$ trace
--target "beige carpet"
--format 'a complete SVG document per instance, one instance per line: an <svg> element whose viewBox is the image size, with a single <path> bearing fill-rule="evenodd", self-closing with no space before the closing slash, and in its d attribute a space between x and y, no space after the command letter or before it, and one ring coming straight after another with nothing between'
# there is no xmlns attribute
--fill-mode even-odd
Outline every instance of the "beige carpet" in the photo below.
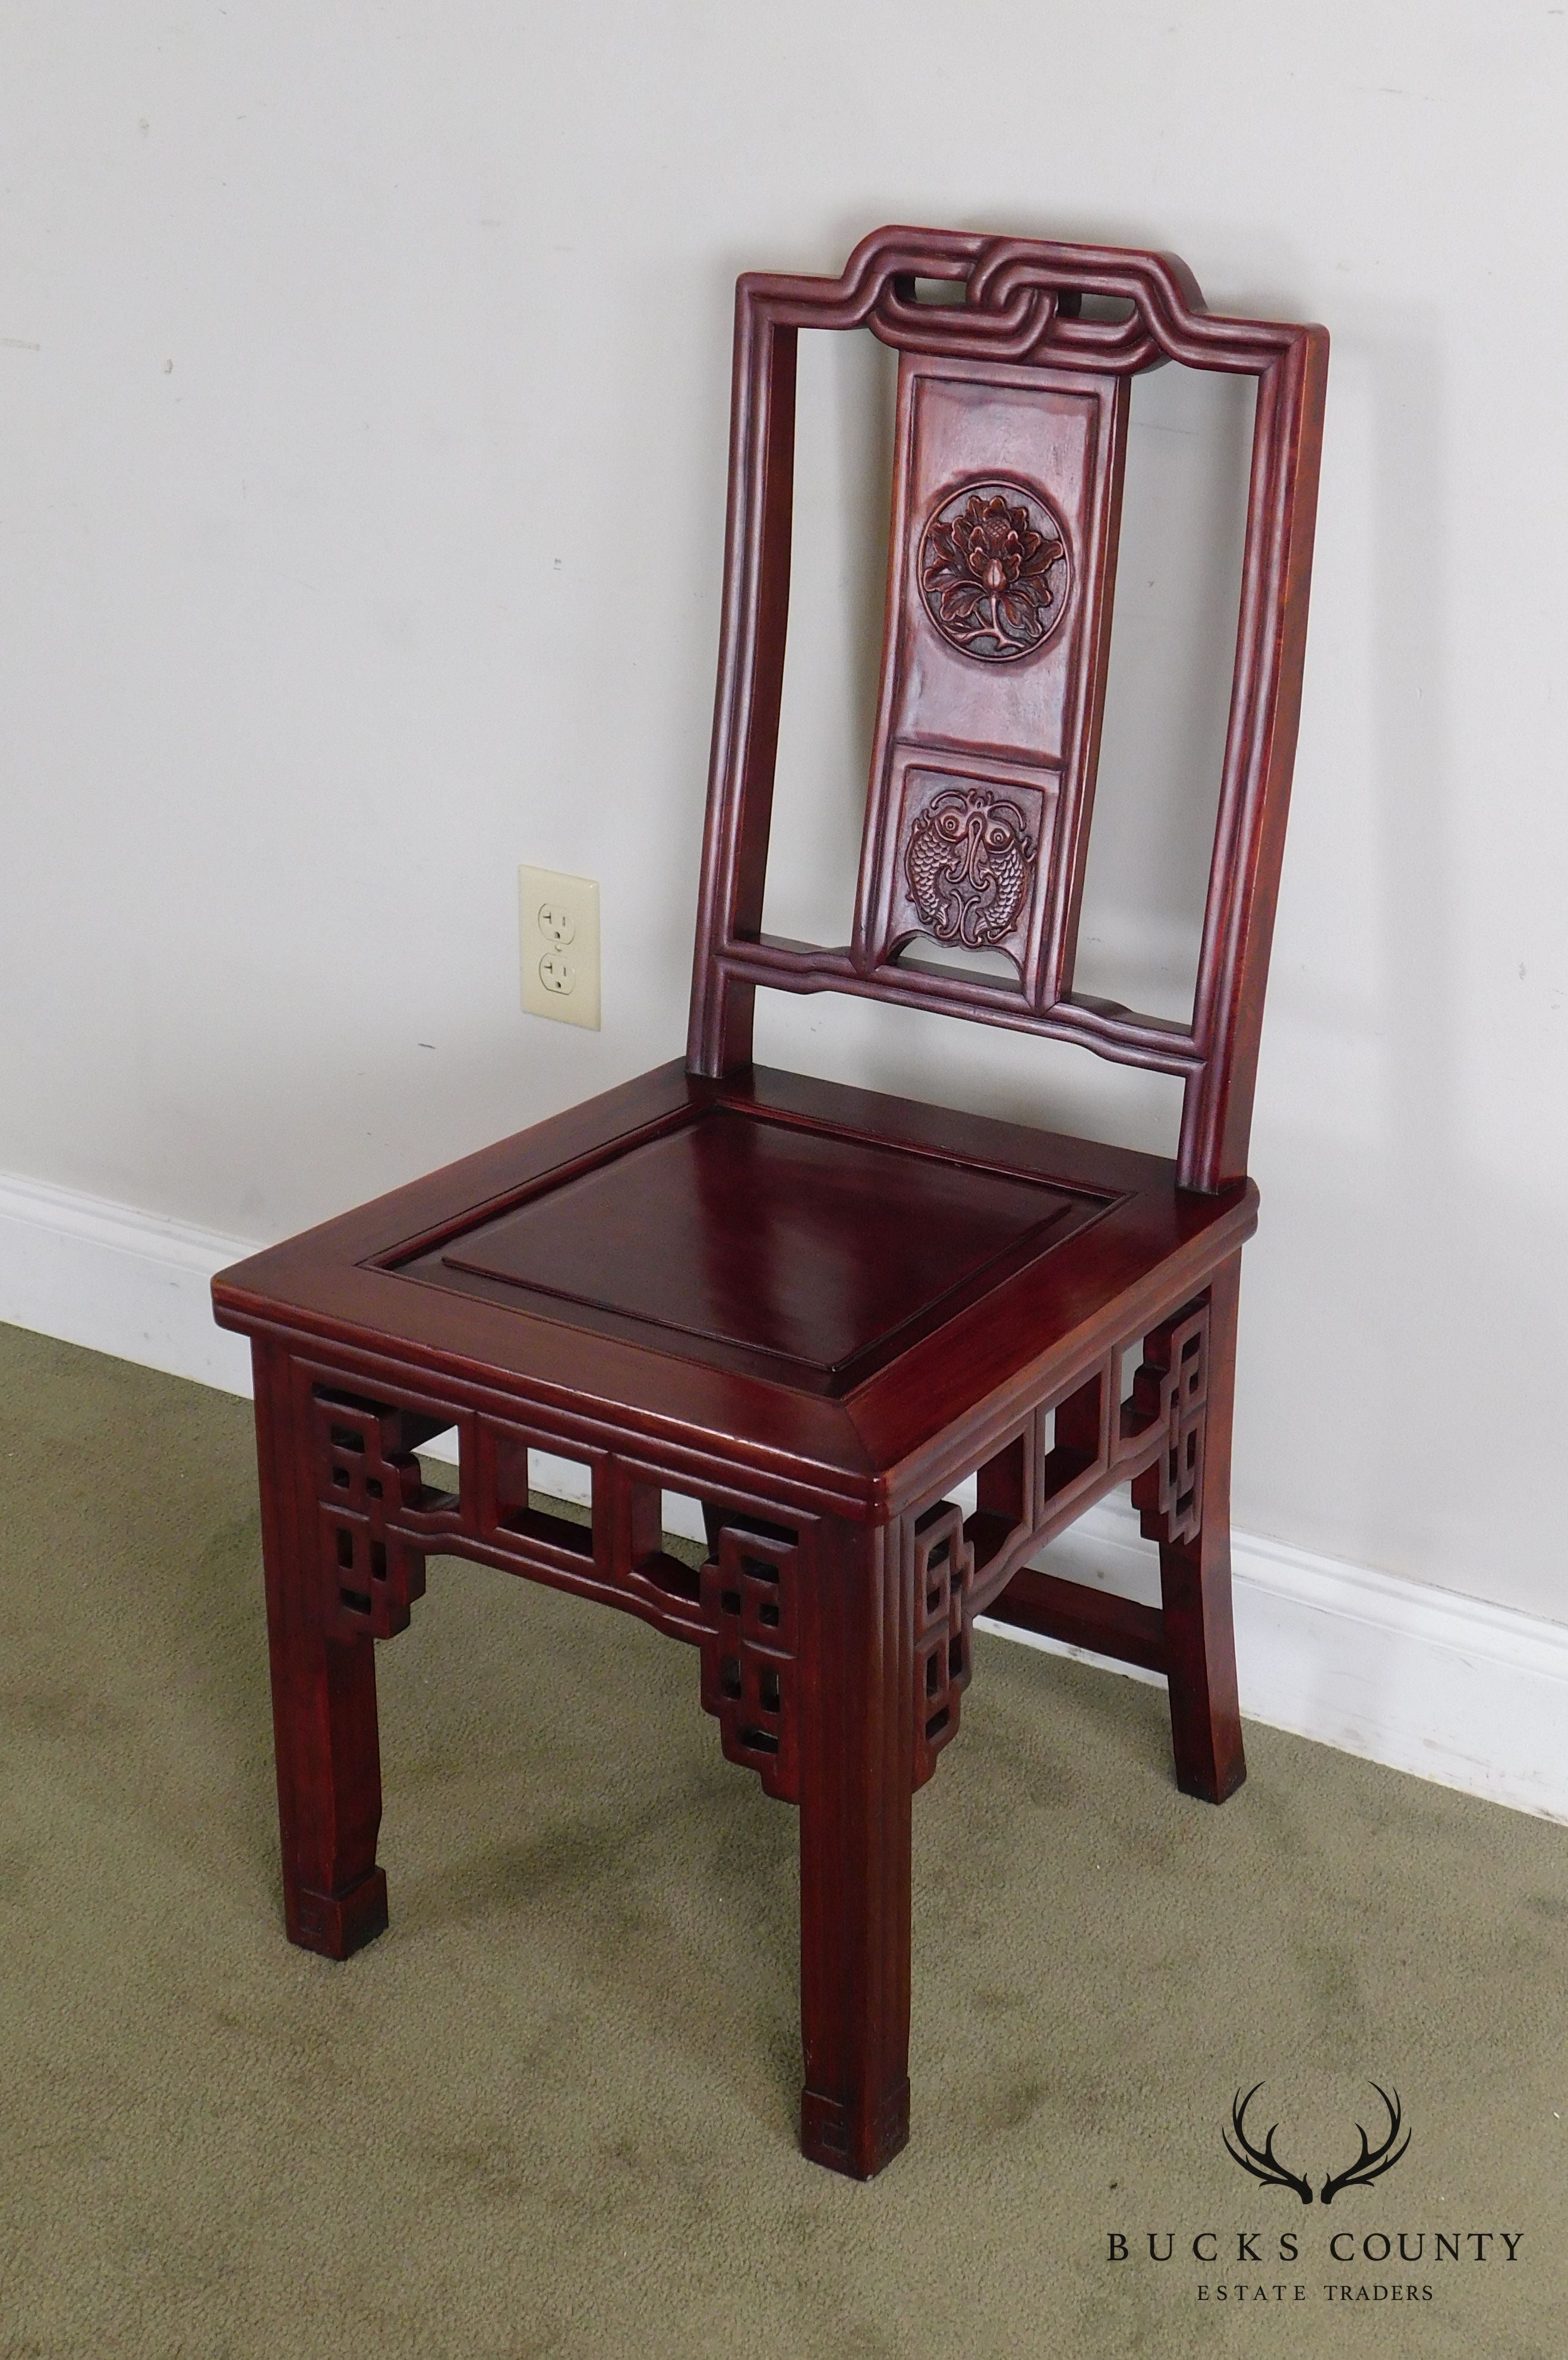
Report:
<svg viewBox="0 0 1568 2360"><path fill-rule="evenodd" d="M794 1819L721 1757L690 1652L632 1622L478 1568L441 1563L410 1632L380 1652L391 1932L344 1968L292 1951L280 1933L251 1442L245 1404L15 1331L0 1331L4 1506L0 1518L0 2354L81 2360L669 2355L762 2359L1379 2352L1558 2360L1568 2348L1564 2173L1568 2139L1568 1832L1257 1728L1250 1784L1218 1813L1173 1792L1159 1690L984 1638L959 1739L918 1804L913 2143L877 2183L849 2185L795 2155ZM1400 2092L1412 2143L1393 2172L1323 2209L1244 2178L1219 2143L1234 2092L1258 2081L1284 2159L1318 2176L1356 2154L1355 2119L1378 2120L1368 2076ZM1327 2259L1333 2234L1396 2239L1393 2262ZM1432 2257L1436 2232L1464 2238L1461 2261ZM1192 2258L1202 2232L1220 2233L1220 2263ZM1236 2233L1260 2232L1257 2262L1236 2260Z"/></svg>

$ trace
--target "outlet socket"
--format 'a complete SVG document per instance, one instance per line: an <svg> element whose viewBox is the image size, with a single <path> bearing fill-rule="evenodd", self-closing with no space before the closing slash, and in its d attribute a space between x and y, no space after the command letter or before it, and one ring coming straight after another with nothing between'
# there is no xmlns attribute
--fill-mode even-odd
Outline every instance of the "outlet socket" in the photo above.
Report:
<svg viewBox="0 0 1568 2360"><path fill-rule="evenodd" d="M524 865L519 870L519 896L522 1006L526 1011L596 1030L600 1028L599 889L596 881Z"/></svg>

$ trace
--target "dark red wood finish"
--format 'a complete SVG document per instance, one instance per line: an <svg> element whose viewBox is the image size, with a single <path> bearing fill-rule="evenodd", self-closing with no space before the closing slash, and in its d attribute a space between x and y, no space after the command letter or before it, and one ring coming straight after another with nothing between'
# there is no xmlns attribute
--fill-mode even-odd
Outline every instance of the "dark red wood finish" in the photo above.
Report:
<svg viewBox="0 0 1568 2360"><path fill-rule="evenodd" d="M1187 1086L1178 1166L1182 1185L1206 1190L1244 1173L1261 1014L1299 712L1327 354L1323 329L1210 316L1190 272L1171 256L894 227L862 240L837 281L751 275L739 281L724 619L689 1058L693 1071L723 1075L749 1062L755 988L860 992L1080 1043L1104 1056L1181 1076ZM1071 967L1105 673L1127 379L1166 361L1258 379L1253 458L1231 710L1193 1019L1188 1027L1073 993ZM788 603L798 331L860 326L900 350L900 417L882 696L855 942L833 949L767 937L761 927ZM910 922L897 871L910 825L905 771L947 753L952 779L1010 791L1035 841L1030 888L1016 925L985 938L1019 957L1020 987L893 967L886 955ZM931 526L966 482L1004 482L1068 547L1062 610L1031 657L1007 663L966 661L944 640L914 585ZM931 386L958 379L987 406L931 416ZM914 301L916 278L964 281L962 305ZM1084 296L1118 302L1128 316L1115 322L1080 317Z"/></svg>
<svg viewBox="0 0 1568 2360"><path fill-rule="evenodd" d="M880 231L835 282L747 278L740 290L724 634L689 1056L234 1268L213 1283L218 1319L253 1337L288 1933L341 1959L386 1926L373 1644L407 1625L430 1553L466 1556L628 1611L699 1650L700 1694L727 1755L801 1811L802 2148L820 2163L868 2177L907 2137L911 1800L957 1730L978 1612L1160 1671L1169 1678L1178 1784L1217 1802L1244 1776L1230 1620L1227 1511L1238 1257L1258 1216L1244 1156L1299 688L1326 339L1319 330L1210 319L1182 267L1160 257L931 232ZM1256 374L1260 392L1235 694L1194 1019L1184 1028L1075 996L1071 973L1104 690L1129 377L1165 359ZM884 676L854 942L833 952L765 938L761 910L787 611L796 330L859 324L900 347L898 453ZM863 992L1063 1038L1186 1078L1186 1114L1177 1163L754 1067L750 1016L757 985ZM1125 1481L1160 1554L1162 1607L1141 1608L1043 1575L1029 1560L1095 1499ZM1016 983L900 963L919 935L1010 955ZM661 1491L703 1502L710 1561L697 1573L663 1548ZM576 1460L592 1489L586 1525L540 1509L534 1456ZM459 1434L458 1489L431 1489L416 1454L447 1426ZM915 278L963 279L962 305L916 302ZM1084 296L1123 297L1125 320L1083 318ZM948 1496L972 1472L978 1503L966 1518Z"/></svg>

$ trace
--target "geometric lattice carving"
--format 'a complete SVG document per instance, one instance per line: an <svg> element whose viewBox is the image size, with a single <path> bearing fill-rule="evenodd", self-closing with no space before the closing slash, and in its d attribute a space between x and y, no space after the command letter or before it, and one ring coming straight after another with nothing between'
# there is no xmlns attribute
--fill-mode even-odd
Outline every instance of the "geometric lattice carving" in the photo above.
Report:
<svg viewBox="0 0 1568 2360"><path fill-rule="evenodd" d="M1076 1491L1082 1493L1101 1480L1108 1465L1109 1445L1104 1405L1111 1396L1112 1383L1108 1364L1103 1364L1048 1415L1051 1439L1042 1457L1042 1508L1048 1513L1060 1513Z"/></svg>
<svg viewBox="0 0 1568 2360"><path fill-rule="evenodd" d="M724 1756L758 1773L767 1792L783 1801L799 1801L795 1571L800 1557L797 1542L727 1525L718 1535L716 1557L701 1569L702 1607L707 1629L700 1639L702 1707L718 1719Z"/></svg>
<svg viewBox="0 0 1568 2360"><path fill-rule="evenodd" d="M960 1698L971 1677L969 1600L975 1568L975 1553L964 1534L962 1510L952 1502L942 1501L925 1512L914 1525L916 1627L914 1652L916 1728L914 1783L918 1788L933 1774L938 1754L957 1730Z"/></svg>
<svg viewBox="0 0 1568 2360"><path fill-rule="evenodd" d="M352 1395L317 1391L312 1402L313 1438L320 1535L321 1597L325 1624L344 1636L389 1638L408 1625L410 1603L425 1590L425 1552L416 1540L391 1529L392 1520L429 1535L431 1545L462 1525L457 1496L426 1487L415 1450L441 1428L441 1421L377 1405Z"/></svg>
<svg viewBox="0 0 1568 2360"><path fill-rule="evenodd" d="M1132 1420L1141 1431L1158 1423L1163 1429L1163 1448L1132 1483L1131 1493L1145 1537L1168 1544L1192 1541L1201 1528L1210 1311L1204 1304L1163 1324L1145 1339L1145 1359L1135 1378L1130 1407Z"/></svg>

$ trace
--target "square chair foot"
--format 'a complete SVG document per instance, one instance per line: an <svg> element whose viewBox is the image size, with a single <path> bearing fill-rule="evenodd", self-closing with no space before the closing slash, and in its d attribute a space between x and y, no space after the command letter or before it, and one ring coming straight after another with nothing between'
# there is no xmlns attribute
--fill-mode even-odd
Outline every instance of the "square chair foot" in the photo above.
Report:
<svg viewBox="0 0 1568 2360"><path fill-rule="evenodd" d="M371 1943L389 1924L385 1873L378 1866L344 1894L331 1896L302 1888L288 1899L287 1928L289 1939L300 1947L339 1961Z"/></svg>
<svg viewBox="0 0 1568 2360"><path fill-rule="evenodd" d="M908 2143L909 2125L909 2085L907 2078L888 2097L876 2118L866 2121L838 2102L804 2089L801 2095L800 2149L807 2159L862 2181L877 2175Z"/></svg>
<svg viewBox="0 0 1568 2360"><path fill-rule="evenodd" d="M1207 1765L1198 1768L1178 1766L1176 1783L1181 1792L1214 1805L1224 1804L1246 1783L1247 1768L1245 1758L1238 1750L1233 1758L1218 1766Z"/></svg>

